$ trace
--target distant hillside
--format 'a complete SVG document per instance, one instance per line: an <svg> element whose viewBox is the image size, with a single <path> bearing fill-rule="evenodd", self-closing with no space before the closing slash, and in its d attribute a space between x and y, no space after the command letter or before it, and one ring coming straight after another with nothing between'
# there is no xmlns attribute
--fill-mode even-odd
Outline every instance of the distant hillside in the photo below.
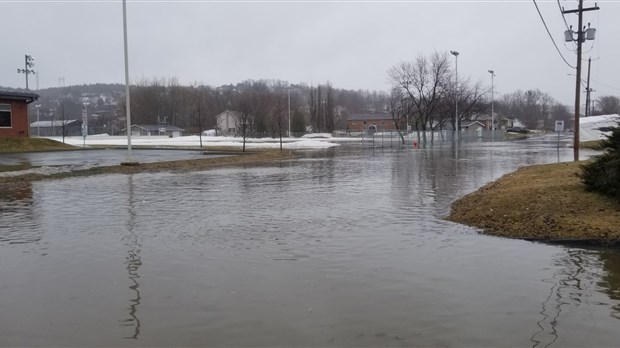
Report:
<svg viewBox="0 0 620 348"><path fill-rule="evenodd" d="M55 87L43 89L36 91L42 98L48 98L54 100L64 96L71 95L77 98L84 94L94 94L114 97L116 98L125 94L125 86L122 84L90 84L88 85L75 85L63 87Z"/></svg>

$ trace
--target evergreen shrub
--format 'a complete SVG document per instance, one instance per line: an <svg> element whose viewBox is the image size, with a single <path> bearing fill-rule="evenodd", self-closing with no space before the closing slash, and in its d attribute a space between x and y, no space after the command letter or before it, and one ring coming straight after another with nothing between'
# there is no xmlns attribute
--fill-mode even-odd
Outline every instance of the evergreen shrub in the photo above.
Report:
<svg viewBox="0 0 620 348"><path fill-rule="evenodd" d="M611 133L601 144L604 151L602 155L597 156L589 163L581 166L582 170L580 177L582 181L586 186L586 190L598 192L611 197L620 202L620 121L619 126L613 128Z"/></svg>

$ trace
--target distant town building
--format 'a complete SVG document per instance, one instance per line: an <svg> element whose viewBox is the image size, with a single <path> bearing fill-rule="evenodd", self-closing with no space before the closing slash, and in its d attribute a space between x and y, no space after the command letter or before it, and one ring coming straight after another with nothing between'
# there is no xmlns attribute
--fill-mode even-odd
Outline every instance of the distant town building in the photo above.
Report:
<svg viewBox="0 0 620 348"><path fill-rule="evenodd" d="M82 120L55 120L53 121L40 121L34 122L30 124L30 128L34 134L42 136L63 136L63 130L65 136L82 136ZM62 127L64 122L64 128Z"/></svg>
<svg viewBox="0 0 620 348"><path fill-rule="evenodd" d="M162 126L155 124L148 125L140 124L135 124L131 126L132 136L162 136L179 137L183 135L184 129L174 126Z"/></svg>
<svg viewBox="0 0 620 348"><path fill-rule="evenodd" d="M29 130L28 105L38 99L39 95L37 94L25 91L0 90L0 137L29 137Z"/></svg>
<svg viewBox="0 0 620 348"><path fill-rule="evenodd" d="M390 113L361 113L359 114L353 114L347 118L347 130L353 132L358 132L373 129L377 131L395 131L396 129L395 124ZM399 125L399 129L404 131L406 127L406 121L403 120L402 124Z"/></svg>
<svg viewBox="0 0 620 348"><path fill-rule="evenodd" d="M216 116L217 124L217 131L218 135L237 135L238 127L238 121L240 116L239 112L227 110Z"/></svg>

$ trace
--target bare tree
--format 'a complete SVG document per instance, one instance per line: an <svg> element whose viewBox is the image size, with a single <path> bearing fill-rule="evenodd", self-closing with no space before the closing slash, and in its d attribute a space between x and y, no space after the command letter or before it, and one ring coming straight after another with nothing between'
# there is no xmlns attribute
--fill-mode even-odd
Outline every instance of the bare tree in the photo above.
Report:
<svg viewBox="0 0 620 348"><path fill-rule="evenodd" d="M484 89L481 82L478 82L471 86L468 79L466 79L460 89L459 96L459 121L466 120L475 120L477 115L485 111L486 107L486 99L488 90Z"/></svg>
<svg viewBox="0 0 620 348"><path fill-rule="evenodd" d="M620 114L620 99L615 96L600 96L596 101L596 108L595 112L600 115L613 114Z"/></svg>
<svg viewBox="0 0 620 348"><path fill-rule="evenodd" d="M326 91L324 117L324 122L325 126L324 131L329 133L333 133L335 124L334 109L334 92L331 83L327 82L325 87Z"/></svg>
<svg viewBox="0 0 620 348"><path fill-rule="evenodd" d="M238 98L238 103L237 107L238 111L237 116L237 120L238 134L242 135L243 142L242 151L245 152L246 145L246 141L250 134L253 128L255 107L254 104L253 97L250 92L246 92L240 94Z"/></svg>
<svg viewBox="0 0 620 348"><path fill-rule="evenodd" d="M204 86L196 86L194 89L192 107L193 105L193 124L197 127L199 135L200 145L201 149L203 147L202 134L207 122L206 119L209 111L208 94L208 89Z"/></svg>
<svg viewBox="0 0 620 348"><path fill-rule="evenodd" d="M393 88L397 88L402 89L403 93L408 96L412 105L412 112L408 115L409 119L409 123L414 125L418 134L418 139L422 133L422 141L426 143L426 132L429 127L433 128L436 121L435 117L440 106L441 101L448 93L450 71L447 52L435 52L428 58L423 55L419 55L414 62L402 62L392 67L388 72Z"/></svg>
<svg viewBox="0 0 620 348"><path fill-rule="evenodd" d="M554 120L563 120L567 125L569 120L573 117L569 111L567 106L563 104L559 103L557 103L552 106L550 111L551 117Z"/></svg>
<svg viewBox="0 0 620 348"><path fill-rule="evenodd" d="M394 123L395 128L401 138L402 144L405 144L405 139L404 134L407 134L408 131L407 126L407 118L410 111L411 105L412 105L406 95L404 94L402 89L395 87L397 88L392 88L390 96L388 100L388 111L390 114ZM403 124L405 124L405 128L404 132L402 132Z"/></svg>
<svg viewBox="0 0 620 348"><path fill-rule="evenodd" d="M548 116L549 109L553 103L553 99L547 94L537 89L535 90L528 90L524 92L520 90L515 91L507 97L505 95L502 101L508 101L508 115L517 119L527 127L533 129L543 127L545 120Z"/></svg>
<svg viewBox="0 0 620 348"><path fill-rule="evenodd" d="M272 106L271 119L273 131L278 135L280 143L280 150L284 149L283 148L282 143L282 137L285 130L288 124L287 113L286 114L287 106L287 100L285 95L281 94L274 98L275 100Z"/></svg>

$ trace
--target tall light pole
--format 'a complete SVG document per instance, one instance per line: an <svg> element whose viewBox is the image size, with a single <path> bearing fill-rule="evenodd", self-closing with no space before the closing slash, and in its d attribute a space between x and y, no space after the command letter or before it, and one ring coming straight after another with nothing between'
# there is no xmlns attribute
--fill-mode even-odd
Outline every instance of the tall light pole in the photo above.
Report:
<svg viewBox="0 0 620 348"><path fill-rule="evenodd" d="M39 122L40 118L39 119L40 112L39 110L41 106L40 104L36 104L35 106L37 114L37 136L40 136L40 126Z"/></svg>
<svg viewBox="0 0 620 348"><path fill-rule="evenodd" d="M126 128L128 144L128 159L127 164L131 166L132 162L131 129L130 94L129 76L128 61L128 48L127 31L126 8L126 0L122 0L123 16L123 23L124 45L124 54L125 72L126 94Z"/></svg>
<svg viewBox="0 0 620 348"><path fill-rule="evenodd" d="M28 75L31 74L36 74L35 70L31 69L35 66L34 61L34 57L31 56L27 54L25 56L25 64L24 69L19 69L18 67L17 72L19 73L23 73L25 74L26 84L26 90L29 90L28 81Z"/></svg>
<svg viewBox="0 0 620 348"><path fill-rule="evenodd" d="M455 51L450 51L451 54L455 56L455 128L456 140L458 140L459 127L458 106L458 58L459 52Z"/></svg>
<svg viewBox="0 0 620 348"><path fill-rule="evenodd" d="M289 85L288 92L288 136L290 139L291 135L291 119L290 102L290 87Z"/></svg>
<svg viewBox="0 0 620 348"><path fill-rule="evenodd" d="M495 75L494 70L488 70L488 71L491 75L492 83L492 87L491 91L492 93L491 108L492 106L491 115L492 118L491 123L492 136L492 140L493 142L495 137L494 134L495 127L494 118L494 79Z"/></svg>

